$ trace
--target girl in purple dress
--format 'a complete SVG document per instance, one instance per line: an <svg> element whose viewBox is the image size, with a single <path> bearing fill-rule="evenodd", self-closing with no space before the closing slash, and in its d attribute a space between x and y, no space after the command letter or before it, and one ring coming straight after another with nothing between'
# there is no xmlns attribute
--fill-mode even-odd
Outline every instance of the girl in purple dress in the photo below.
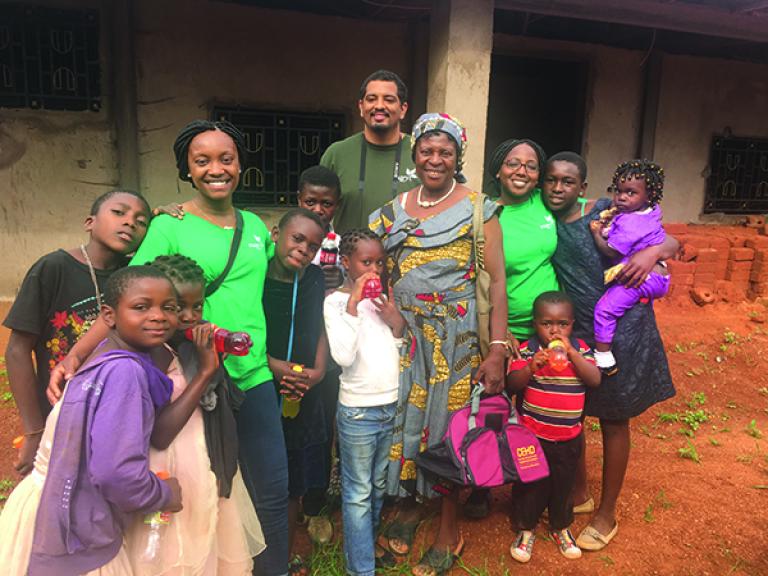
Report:
<svg viewBox="0 0 768 576"><path fill-rule="evenodd" d="M632 255L648 247L662 244L666 236L661 222L663 213L658 205L663 195L664 172L660 166L647 160L630 160L619 165L613 175L612 184L607 190L613 194L613 203L611 208L601 213L600 218L589 223L598 250L612 262L613 266L605 271L605 283L610 284ZM611 349L618 319L642 299L653 299L663 297L669 290L670 277L665 267L658 263L640 285L631 287L617 282L608 287L595 306L594 327L596 348L595 359L598 366L607 375L613 375L619 372Z"/></svg>
<svg viewBox="0 0 768 576"><path fill-rule="evenodd" d="M110 278L106 286L101 315L110 330L109 334L68 384L63 397L49 415L32 471L13 491L0 518L0 564L8 576L73 576L83 574L105 576L128 576L133 573L123 544L123 531L134 513L146 513L160 510L181 511L181 491L176 477L162 480L149 469L148 450L156 411L168 403L171 395L171 381L152 361L148 351L164 344L176 331L178 302L174 287L162 272L150 267L137 266L117 270Z"/></svg>

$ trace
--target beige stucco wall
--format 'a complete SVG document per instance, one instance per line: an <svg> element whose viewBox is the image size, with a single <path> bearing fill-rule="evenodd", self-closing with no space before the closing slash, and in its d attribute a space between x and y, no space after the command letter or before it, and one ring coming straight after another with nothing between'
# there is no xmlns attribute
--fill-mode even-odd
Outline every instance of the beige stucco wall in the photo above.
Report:
<svg viewBox="0 0 768 576"><path fill-rule="evenodd" d="M617 164L632 157L635 152L641 100L641 69L642 53L596 45L501 35L494 36L494 52L520 56L585 62L589 64L590 72L587 90L586 111L582 153L588 165L589 196L594 197L603 195ZM519 137L527 135L509 135Z"/></svg>
<svg viewBox="0 0 768 576"><path fill-rule="evenodd" d="M193 190L183 182L178 194L171 146L179 129L193 118L206 118L213 103L282 109L345 112L350 133L360 129L356 105L360 82L376 68L390 68L407 77L409 70L409 43L405 24L317 16L293 12L256 9L230 3L199 0L138 1L135 50L138 64L138 99L140 188L153 205L188 198ZM118 185L113 117L110 112L109 49L109 23L102 13L101 39L103 109L99 113L0 109L0 252L4 257L4 272L0 277L0 299L13 297L26 270L38 257L59 247L73 247L86 239L81 227L93 198ZM99 7L99 0L53 0L47 4ZM271 223L280 212L266 209L261 215ZM2 158L9 158L8 166L2 164Z"/></svg>
<svg viewBox="0 0 768 576"><path fill-rule="evenodd" d="M101 13L100 57L102 64L102 109L98 112L84 111L80 112L0 109L0 253L3 259L3 272L0 276L0 300L13 297L25 272L37 258L60 247L73 247L87 240L83 225L92 201L103 192L116 187L119 177L116 162L113 127L110 116L109 36L104 33L107 14ZM99 0L49 0L35 3L56 7L100 8Z"/></svg>
<svg viewBox="0 0 768 576"><path fill-rule="evenodd" d="M360 82L377 68L391 69L405 76L408 71L408 40L405 25L372 21L363 21L283 11L274 11L203 0L169 0L159 4L143 1L137 24L137 55L140 79L138 94L139 106L141 191L154 202L166 202L188 197L192 191L188 184L180 183L181 195L177 191L175 167L171 148L178 130L190 120L206 117L213 103L277 109L344 112L347 116L349 131L361 129L356 103ZM277 211L262 210L264 220L273 220Z"/></svg>
<svg viewBox="0 0 768 576"><path fill-rule="evenodd" d="M734 136L768 138L768 65L762 65L722 60L674 56L664 56L661 89L655 145L655 157L666 171L665 196L662 204L666 221L724 220L728 221L743 219L738 217L721 218L716 215L702 215L706 182L705 173L709 160L709 152L713 134L722 132L729 126Z"/></svg>

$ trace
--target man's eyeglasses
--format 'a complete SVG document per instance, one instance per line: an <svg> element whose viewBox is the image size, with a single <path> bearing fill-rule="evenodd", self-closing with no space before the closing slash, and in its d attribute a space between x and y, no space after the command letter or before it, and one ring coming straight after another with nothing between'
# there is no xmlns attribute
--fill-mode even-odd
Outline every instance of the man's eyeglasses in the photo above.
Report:
<svg viewBox="0 0 768 576"><path fill-rule="evenodd" d="M523 163L516 159L512 159L510 160L505 160L503 163L506 167L512 170L518 170L522 166L524 166L527 172L539 172L539 167L537 163L531 162Z"/></svg>

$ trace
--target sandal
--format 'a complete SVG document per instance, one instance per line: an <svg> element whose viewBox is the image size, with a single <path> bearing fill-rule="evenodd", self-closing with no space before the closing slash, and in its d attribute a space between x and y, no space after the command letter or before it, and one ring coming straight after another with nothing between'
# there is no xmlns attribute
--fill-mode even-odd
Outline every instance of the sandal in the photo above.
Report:
<svg viewBox="0 0 768 576"><path fill-rule="evenodd" d="M380 544L375 542L375 568L385 570L394 567L397 563L397 557L389 550Z"/></svg>
<svg viewBox="0 0 768 576"><path fill-rule="evenodd" d="M382 535L384 541L381 545L397 556L407 556L410 552L420 520L416 519L406 522L402 522L395 519L385 530Z"/></svg>
<svg viewBox="0 0 768 576"><path fill-rule="evenodd" d="M299 555L295 555L291 560L288 565L288 576L309 576L310 572L309 566L305 562Z"/></svg>
<svg viewBox="0 0 768 576"><path fill-rule="evenodd" d="M418 564L412 568L412 576L441 576L447 573L453 567L454 561L461 556L465 543L463 536L460 533L458 542L455 549L451 551L440 551L431 546L422 557Z"/></svg>

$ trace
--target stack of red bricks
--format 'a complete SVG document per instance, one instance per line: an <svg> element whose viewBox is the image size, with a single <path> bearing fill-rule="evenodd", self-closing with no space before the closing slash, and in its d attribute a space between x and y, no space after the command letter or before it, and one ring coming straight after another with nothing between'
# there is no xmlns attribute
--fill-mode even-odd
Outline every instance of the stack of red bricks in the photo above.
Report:
<svg viewBox="0 0 768 576"><path fill-rule="evenodd" d="M715 301L736 302L768 296L768 229L762 216L748 217L745 226L691 225L673 223L664 225L666 232L678 239L681 245L679 259L667 261L671 275L670 299L691 299L701 306Z"/></svg>

